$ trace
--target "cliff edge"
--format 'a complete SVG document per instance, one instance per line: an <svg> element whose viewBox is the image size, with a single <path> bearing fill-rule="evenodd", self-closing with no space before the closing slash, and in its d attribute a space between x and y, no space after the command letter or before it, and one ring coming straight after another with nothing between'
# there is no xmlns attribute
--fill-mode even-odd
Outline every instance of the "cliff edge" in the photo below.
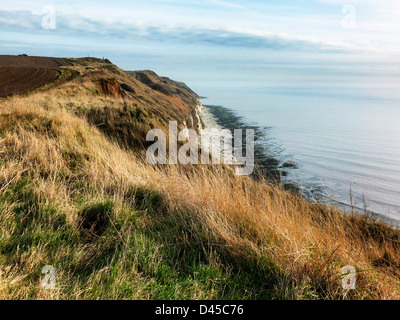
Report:
<svg viewBox="0 0 400 320"><path fill-rule="evenodd" d="M144 158L146 133L153 128L167 129L169 120L178 122L180 128L187 126L198 128L201 123L197 120L198 96L183 84L161 77L150 71L126 72L108 61L94 58L61 60L66 64L56 66L58 77L44 85L0 100L0 299L219 299L223 300L258 299L399 299L400 232L368 216L344 215L339 209L320 204L313 204L266 181L237 176L224 166L151 166ZM42 269L45 265L54 267L56 275L54 290L41 287ZM356 290L343 289L343 266L352 266L356 272Z"/></svg>

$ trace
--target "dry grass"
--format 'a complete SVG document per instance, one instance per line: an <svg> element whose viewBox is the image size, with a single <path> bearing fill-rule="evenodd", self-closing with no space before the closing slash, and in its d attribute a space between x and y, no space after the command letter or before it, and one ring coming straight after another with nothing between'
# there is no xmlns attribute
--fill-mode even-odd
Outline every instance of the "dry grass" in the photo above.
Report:
<svg viewBox="0 0 400 320"><path fill-rule="evenodd" d="M16 97L0 102L0 299L235 299L399 299L399 232L385 225L357 216L346 216L336 209L310 203L266 182L235 176L226 168L210 168L203 166L188 168L173 166L158 168L148 165L139 153L121 147L120 139L112 139L113 131L93 125L81 111L101 107L118 108L130 101L97 95L87 90L79 90L77 83L69 83L61 87L23 97ZM39 287L41 267L51 264L57 269L57 289L49 292ZM358 269L357 290L344 291L341 286L341 267L351 264Z"/></svg>

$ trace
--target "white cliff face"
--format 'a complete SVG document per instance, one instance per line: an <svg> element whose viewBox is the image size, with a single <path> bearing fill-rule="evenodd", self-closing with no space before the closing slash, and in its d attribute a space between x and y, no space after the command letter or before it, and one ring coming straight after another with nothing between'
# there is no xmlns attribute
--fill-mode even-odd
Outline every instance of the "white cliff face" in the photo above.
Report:
<svg viewBox="0 0 400 320"><path fill-rule="evenodd" d="M202 101L199 97L197 102L196 109L196 115L198 126L197 130L200 134L203 128L202 115L202 111L203 107L202 105Z"/></svg>
<svg viewBox="0 0 400 320"><path fill-rule="evenodd" d="M193 115L189 117L188 121L183 121L184 129L182 133L187 141L190 140L188 123L193 125L192 129L196 130L199 135L199 142L204 151L212 155L219 155L219 158L222 163L229 164L238 164L237 160L233 157L234 149L232 143L232 136L231 131L218 124L215 118L209 110L208 108L203 107L200 97L197 102L195 111ZM225 154L227 157L228 161L225 161ZM197 122L197 128L194 126ZM197 118L193 120L193 116Z"/></svg>
<svg viewBox="0 0 400 320"><path fill-rule="evenodd" d="M204 124L204 128L201 128L200 132L202 132L206 129L216 129L221 130L224 128L223 127L219 125L214 117L208 109L201 106L200 112L200 116L203 121Z"/></svg>
<svg viewBox="0 0 400 320"><path fill-rule="evenodd" d="M194 113L194 118L192 113L187 120L183 121L183 135L186 140L189 140L189 136L188 129L194 129L199 134L197 135L201 135L203 129L202 114L201 116L202 108L202 102L200 98L197 99L196 107Z"/></svg>
<svg viewBox="0 0 400 320"><path fill-rule="evenodd" d="M209 110L201 105L200 108L200 116L204 124L204 128L201 128L200 132L201 136L200 139L207 142L210 141L210 148L211 154L215 154L219 153L222 160L225 154L232 155L234 150L232 146L232 139L224 139L224 132L230 132L228 130L218 124L215 118ZM237 163L233 157L232 159L232 164ZM218 131L218 133L215 132Z"/></svg>
<svg viewBox="0 0 400 320"><path fill-rule="evenodd" d="M202 102L200 98L198 98L197 101L194 111L183 123L184 128L189 129L193 129L197 131L199 135L200 134L203 128L201 111L202 109Z"/></svg>

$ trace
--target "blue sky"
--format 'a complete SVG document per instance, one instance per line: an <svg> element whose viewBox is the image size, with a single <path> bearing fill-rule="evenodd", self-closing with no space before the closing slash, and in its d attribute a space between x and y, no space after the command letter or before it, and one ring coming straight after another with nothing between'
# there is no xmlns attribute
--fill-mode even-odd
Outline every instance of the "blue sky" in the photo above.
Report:
<svg viewBox="0 0 400 320"><path fill-rule="evenodd" d="M396 0L288 0L284 1L236 0L208 0L92 1L0 1L0 53L57 56L91 56L106 57L125 69L152 69L159 73L196 84L206 80L212 73L212 81L217 82L227 78L256 79L269 83L270 79L265 76L265 70L274 70L275 77L296 79L301 74L306 77L311 70L316 83L320 74L329 72L331 81L335 81L335 76L340 70L361 75L368 65L371 72L393 73L399 71L400 33L400 2ZM46 6L52 6L56 13L56 29L44 29L42 25ZM347 28L353 17L355 22L354 28ZM354 16L348 11L342 9L346 6L354 11Z"/></svg>
<svg viewBox="0 0 400 320"><path fill-rule="evenodd" d="M222 105L236 111L247 120L273 129L269 136L273 148L282 146L289 158L299 159L300 167L304 165L308 172L304 177L314 183L314 174L326 174L334 182L346 172L340 181L352 181L354 177L344 168L326 173L331 158L333 164L352 163L351 157L361 144L366 143L366 161L362 151L357 161L368 163L368 154L383 155L381 145L388 146L388 158L397 148L400 94L400 0L164 0L128 1L71 0L67 1L48 0L36 1L0 0L0 54L26 54L43 56L76 57L92 56L105 57L125 70L151 69L161 75L184 82L201 96L207 96L205 104ZM55 12L55 29L44 28L43 22L52 7ZM351 161L335 161L335 153L343 148L343 158L349 155ZM313 149L333 151L325 157L313 157ZM343 188L347 196L348 185L334 185L331 190ZM326 148L331 143L338 148ZM377 137L383 137L377 144Z"/></svg>

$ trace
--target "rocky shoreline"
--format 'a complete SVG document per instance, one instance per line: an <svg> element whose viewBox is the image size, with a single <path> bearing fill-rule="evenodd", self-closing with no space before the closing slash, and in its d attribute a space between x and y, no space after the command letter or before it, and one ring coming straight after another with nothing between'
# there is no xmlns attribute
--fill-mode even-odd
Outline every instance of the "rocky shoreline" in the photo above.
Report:
<svg viewBox="0 0 400 320"><path fill-rule="evenodd" d="M293 182L285 179L289 170L294 170L297 168L295 163L289 162L282 162L277 154L273 154L265 145L265 141L268 139L262 129L258 126L249 124L241 117L231 110L222 106L202 105L201 112L202 120L206 128L227 129L232 131L235 129L253 129L255 132L255 159L256 169L253 175L254 178L264 178L275 184L282 184L285 189L299 193L299 187Z"/></svg>

